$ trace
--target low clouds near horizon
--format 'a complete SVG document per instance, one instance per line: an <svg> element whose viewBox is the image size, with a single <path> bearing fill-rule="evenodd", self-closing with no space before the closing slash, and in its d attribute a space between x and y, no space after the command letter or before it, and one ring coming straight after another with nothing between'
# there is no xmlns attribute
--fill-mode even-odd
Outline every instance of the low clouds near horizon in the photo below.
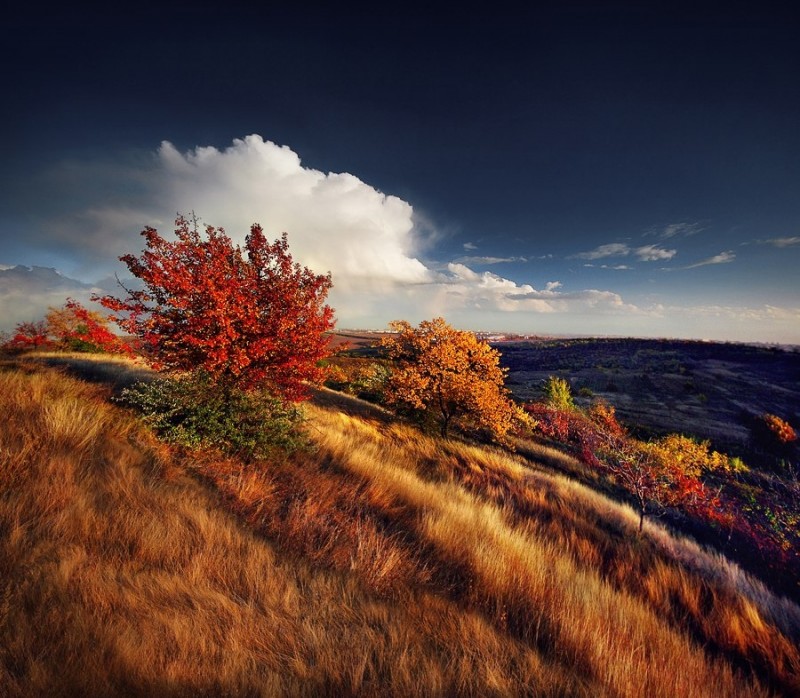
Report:
<svg viewBox="0 0 800 698"><path fill-rule="evenodd" d="M293 149L250 135L223 149L205 146L183 151L166 141L155 151L130 163L73 162L61 168L51 199L53 213L34 222L24 236L29 248L65 262L60 270L83 281L68 294L85 301L95 285L111 291L115 272L124 277L127 270L116 260L120 254L140 252L144 243L138 232L150 224L166 236L172 231L175 215L197 213L203 223L223 227L235 242L242 243L253 222L261 224L269 238L288 232L290 250L297 261L319 273L332 272L334 286L329 299L341 327L385 328L392 319L416 321L441 315L465 329L663 336L715 336L725 339L752 336L756 316L775 337L797 337L794 307L782 315L771 307L702 313L703 320L690 328L684 320L697 314L690 308L682 311L660 297L625 298L619 289L596 288L590 281L583 288L574 276L568 289L549 267L545 277L533 282L528 272L519 280L471 268L489 265L527 266L533 270L545 257L496 255L475 242L462 243L458 254L443 252L442 237L407 201L383 193L350 173L323 172L305 166ZM587 267L631 269L634 263L658 270L651 262L672 260L678 252L665 244L608 243L565 259L584 259ZM32 287L22 295L0 287L0 331L21 320L36 319L34 310L63 302L52 289L39 295ZM661 241L689 237L699 231L698 224L674 224L655 234ZM734 261L734 252L724 252L681 269ZM796 245L795 237L768 240L775 247ZM712 301L698 297L698 305L705 308ZM2 266L17 263L17 259L0 259ZM734 329L737 317L742 320L741 330Z"/></svg>

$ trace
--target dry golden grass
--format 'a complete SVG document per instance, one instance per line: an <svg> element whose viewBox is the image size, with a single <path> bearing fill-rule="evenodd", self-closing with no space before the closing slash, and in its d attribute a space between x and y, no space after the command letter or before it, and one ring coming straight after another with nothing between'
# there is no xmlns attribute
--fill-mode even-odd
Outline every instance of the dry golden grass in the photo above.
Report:
<svg viewBox="0 0 800 698"><path fill-rule="evenodd" d="M315 451L281 463L248 466L207 453L179 456L159 444L125 413L107 403L109 391L45 369L0 365L0 635L0 684L7 695L416 695L755 696L800 691L794 607L772 604L768 591L743 596L728 569L652 525L636 539L636 514L571 481L499 451L427 438L404 426L313 405L307 409Z"/></svg>

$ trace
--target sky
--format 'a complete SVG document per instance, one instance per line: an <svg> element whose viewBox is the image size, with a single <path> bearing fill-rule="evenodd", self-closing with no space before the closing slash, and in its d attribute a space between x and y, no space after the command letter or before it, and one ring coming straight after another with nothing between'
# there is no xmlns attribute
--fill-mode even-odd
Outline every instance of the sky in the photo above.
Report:
<svg viewBox="0 0 800 698"><path fill-rule="evenodd" d="M2 157L0 161L0 331L62 302L64 293L87 300L93 289L111 289L128 272L118 256L142 251L141 229L150 224L167 236L178 213L195 215L241 242L255 221L273 238L286 231L294 259L334 279L330 299L341 328L385 329L391 319L415 322L441 315L458 328L515 333L673 337L800 344L800 17L757 3L562 2L521 8L496 2L474 11L400 3L355 11L341 4L214 3L182 2L65 5L45 11L37 2L7 9L0 29ZM25 277L15 265L56 268L63 284Z"/></svg>

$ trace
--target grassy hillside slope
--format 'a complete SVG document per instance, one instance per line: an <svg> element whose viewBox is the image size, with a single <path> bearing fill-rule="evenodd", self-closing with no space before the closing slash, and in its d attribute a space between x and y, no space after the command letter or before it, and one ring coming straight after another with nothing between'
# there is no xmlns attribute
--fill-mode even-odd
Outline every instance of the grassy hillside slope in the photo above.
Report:
<svg viewBox="0 0 800 698"><path fill-rule="evenodd" d="M418 695L757 696L800 692L800 612L724 561L648 522L643 538L636 537L637 517L632 511L548 470L535 458L426 437L365 406L333 396L307 408L313 450L279 462L248 465L209 453L179 454L158 443L125 412L109 403L110 390L31 364L5 364L0 373L0 684L8 695Z"/></svg>

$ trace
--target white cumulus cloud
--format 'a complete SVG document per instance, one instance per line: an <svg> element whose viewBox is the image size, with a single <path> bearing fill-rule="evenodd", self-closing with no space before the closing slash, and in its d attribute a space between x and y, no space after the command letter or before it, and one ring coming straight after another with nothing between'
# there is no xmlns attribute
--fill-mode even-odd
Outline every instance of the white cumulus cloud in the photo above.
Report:
<svg viewBox="0 0 800 698"><path fill-rule="evenodd" d="M252 223L260 223L270 239L287 231L290 250L297 261L320 273L331 272L334 281L330 299L341 327L384 327L389 320L403 318L415 321L436 315L493 322L501 314L596 312L628 313L635 309L611 291L563 292L560 282L549 281L542 290L488 272L476 273L469 265L525 261L522 257L465 256L441 269L436 263L420 261L430 236L438 234L403 199L383 193L349 173L323 172L306 166L292 149L251 134L222 149L208 146L182 151L166 141L149 157L121 166L101 168L95 163L71 163L70 176L85 180L104 172L107 180L101 206L91 196L71 213L46 222L38 232L40 243L69 251L75 268L81 267L81 278L98 279L114 271L124 274L126 269L115 261L120 254L140 252L144 243L138 234L147 224L169 237L176 213L197 214L202 222L224 228L234 242L242 243ZM626 245L609 245L595 253L600 257L631 252ZM478 246L468 241L462 245L467 253Z"/></svg>

